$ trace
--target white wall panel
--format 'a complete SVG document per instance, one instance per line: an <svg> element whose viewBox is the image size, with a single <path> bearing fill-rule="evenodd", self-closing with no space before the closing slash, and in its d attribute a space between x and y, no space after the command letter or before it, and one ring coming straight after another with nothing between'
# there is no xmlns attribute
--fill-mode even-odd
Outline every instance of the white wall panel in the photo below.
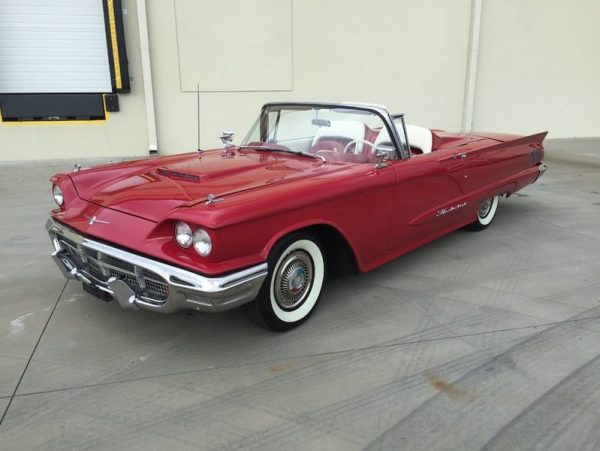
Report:
<svg viewBox="0 0 600 451"><path fill-rule="evenodd" d="M419 2L408 0L292 0L291 11L291 48L286 52L292 63L291 81L285 76L273 77L268 64L284 62L278 46L290 44L288 32L290 16L282 0L253 0L250 4L262 6L249 11L245 6L243 18L238 15L242 9L228 17L224 5L235 2L178 0L148 2L148 12L159 143L162 153L174 153L195 149L197 140L196 83L200 83L200 90L223 92L200 92L200 117L201 147L206 148L220 145L219 134L224 129L237 130L236 140L241 140L256 118L263 103L270 101L303 100L372 102L386 104L395 112L405 112L410 122L438 128L459 129L461 121L467 53L470 0L423 0ZM248 52L247 61L240 62L238 49L230 50L236 45ZM270 34L275 41L261 46L255 42ZM272 7L265 24L265 5ZM248 37L253 27L257 29L258 36ZM210 27L200 26L208 20L214 21ZM207 17L209 5L215 12Z"/></svg>
<svg viewBox="0 0 600 451"><path fill-rule="evenodd" d="M500 131L525 134L549 129L549 138L560 138L600 136L600 0L484 0L483 7L481 38L479 53L479 73L476 92L474 127L479 130Z"/></svg>
<svg viewBox="0 0 600 451"><path fill-rule="evenodd" d="M0 0L0 93L57 93L112 92L102 0Z"/></svg>
<svg viewBox="0 0 600 451"><path fill-rule="evenodd" d="M283 91L292 89L292 23L291 0L176 0L175 7L177 26L176 30L182 91L196 91L197 87L202 91Z"/></svg>

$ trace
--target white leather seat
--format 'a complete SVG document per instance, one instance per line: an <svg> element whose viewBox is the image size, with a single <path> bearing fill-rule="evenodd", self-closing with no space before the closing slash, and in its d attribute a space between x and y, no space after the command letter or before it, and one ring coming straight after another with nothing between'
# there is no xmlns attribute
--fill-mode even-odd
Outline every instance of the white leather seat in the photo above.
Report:
<svg viewBox="0 0 600 451"><path fill-rule="evenodd" d="M432 152L432 145L433 139L431 130L424 127L413 125L407 124L406 126L409 143L411 146L420 149L424 154Z"/></svg>
<svg viewBox="0 0 600 451"><path fill-rule="evenodd" d="M335 121L331 121L329 127L325 126L319 127L311 145L315 146L319 141L338 138L342 138L351 141L357 141L354 153L359 155L362 151L363 145L363 141L365 138L365 126L363 123L356 121L350 121L339 120Z"/></svg>
<svg viewBox="0 0 600 451"><path fill-rule="evenodd" d="M381 144L385 144L392 145L392 141L389 135L387 128L384 126L379 133L376 138L374 142L374 148ZM402 140L403 134L401 130L399 130L399 131L399 135Z"/></svg>
<svg viewBox="0 0 600 451"><path fill-rule="evenodd" d="M426 128L414 125L407 124L406 127L409 142L412 147L420 149L423 154L432 152L432 132ZM391 143L391 139L386 128L383 128L378 135L374 143L375 147L382 143ZM395 123L399 136L403 141L404 134L401 123Z"/></svg>

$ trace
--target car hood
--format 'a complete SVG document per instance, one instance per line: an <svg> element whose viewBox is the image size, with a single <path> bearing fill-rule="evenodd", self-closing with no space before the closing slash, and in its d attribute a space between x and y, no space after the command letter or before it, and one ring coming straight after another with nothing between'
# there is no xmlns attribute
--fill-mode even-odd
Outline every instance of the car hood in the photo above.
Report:
<svg viewBox="0 0 600 451"><path fill-rule="evenodd" d="M346 164L326 163L309 157L292 155L280 152L231 149L227 150L214 150L168 157L161 157L102 166L70 174L79 196L83 199L101 206L158 222L165 218L173 209L197 204L207 200L209 194L217 199L240 192L283 183L300 178L311 177L343 169Z"/></svg>

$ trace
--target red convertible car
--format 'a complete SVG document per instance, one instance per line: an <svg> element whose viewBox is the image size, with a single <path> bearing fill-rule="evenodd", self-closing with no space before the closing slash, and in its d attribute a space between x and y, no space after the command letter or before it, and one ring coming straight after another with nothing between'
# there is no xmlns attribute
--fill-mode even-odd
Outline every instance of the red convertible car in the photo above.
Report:
<svg viewBox="0 0 600 451"><path fill-rule="evenodd" d="M231 143L232 134L223 134L225 148L111 164L52 176L52 194L57 204L46 225L54 247L53 258L66 278L80 280L87 291L106 299L116 299L122 307L168 313L186 309L215 312L243 306L255 322L276 332L291 329L307 319L316 306L327 274L356 270L369 271L440 236L465 226L478 231L488 226L496 214L500 197L507 196L536 181L546 168L542 144L546 132L525 137L490 133L449 133L406 124L403 115L390 115L384 107L365 104L271 103L264 106L254 127L239 146Z"/></svg>

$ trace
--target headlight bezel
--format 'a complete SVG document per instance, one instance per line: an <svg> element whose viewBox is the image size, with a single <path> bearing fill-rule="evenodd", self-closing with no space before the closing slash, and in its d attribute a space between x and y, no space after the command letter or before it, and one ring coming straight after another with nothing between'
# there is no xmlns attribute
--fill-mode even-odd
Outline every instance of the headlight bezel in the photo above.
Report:
<svg viewBox="0 0 600 451"><path fill-rule="evenodd" d="M55 184L53 184L52 189L52 195L53 199L55 202L59 207L63 207L64 205L64 194L59 185Z"/></svg>
<svg viewBox="0 0 600 451"><path fill-rule="evenodd" d="M174 226L174 236L175 240L180 247L184 249L189 249L193 244L193 232L191 226L187 223L183 221L177 221ZM180 237L188 237L188 240L181 239L180 241Z"/></svg>

